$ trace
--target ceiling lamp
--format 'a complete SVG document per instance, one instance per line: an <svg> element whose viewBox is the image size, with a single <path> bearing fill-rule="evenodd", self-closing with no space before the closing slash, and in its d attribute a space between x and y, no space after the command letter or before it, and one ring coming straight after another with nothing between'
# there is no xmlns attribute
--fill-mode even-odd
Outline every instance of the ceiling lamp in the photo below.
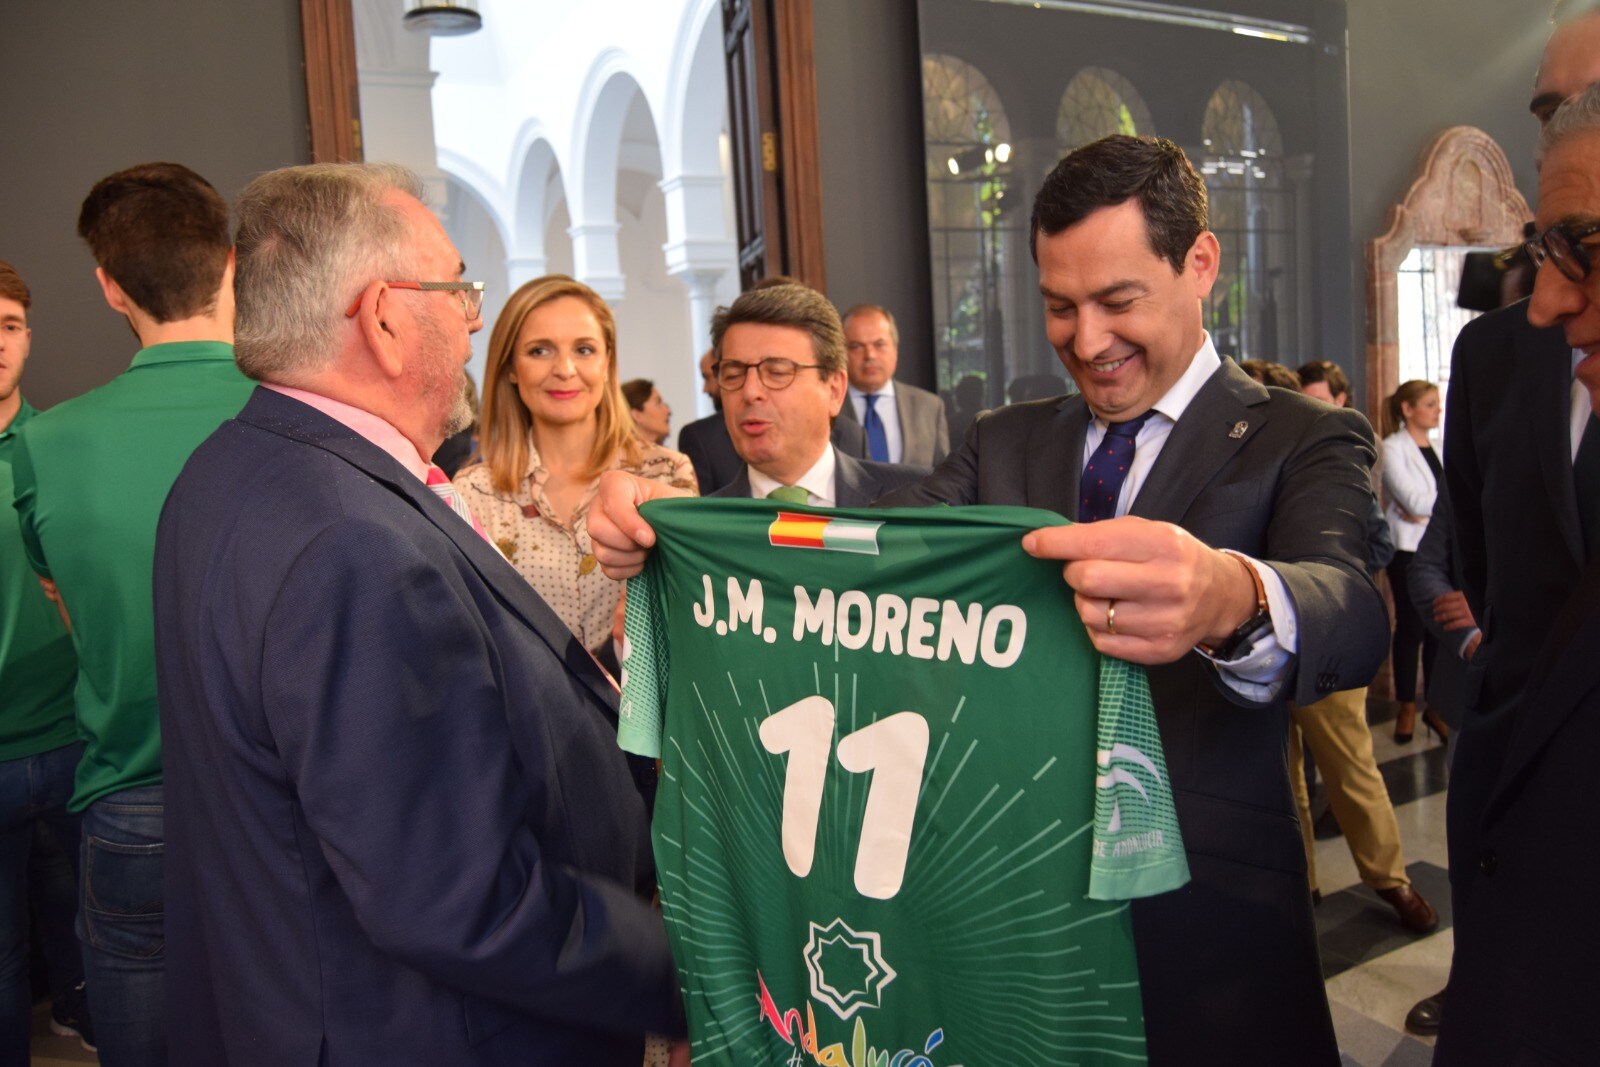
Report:
<svg viewBox="0 0 1600 1067"><path fill-rule="evenodd" d="M406 0L406 9L403 19L404 26L410 31L433 36L458 36L472 33L482 29L482 19L475 0Z"/></svg>

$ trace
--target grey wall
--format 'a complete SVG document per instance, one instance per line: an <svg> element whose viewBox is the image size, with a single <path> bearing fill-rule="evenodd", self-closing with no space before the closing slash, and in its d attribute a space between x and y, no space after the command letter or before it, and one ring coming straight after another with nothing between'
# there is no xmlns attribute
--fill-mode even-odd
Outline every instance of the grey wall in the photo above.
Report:
<svg viewBox="0 0 1600 1067"><path fill-rule="evenodd" d="M922 148L921 62L916 6L912 0L813 0L824 222L825 264L828 296L842 309L867 301L885 306L895 314L901 337L898 378L930 389L935 387L927 201Z"/></svg>
<svg viewBox="0 0 1600 1067"><path fill-rule="evenodd" d="M106 306L93 276L94 263L74 231L80 203L97 178L132 164L162 159L183 163L201 173L229 199L258 172L310 160L298 0L257 0L245 5L207 0L81 0L70 5L0 2L0 37L6 56L0 63L0 94L6 117L0 137L0 183L5 205L0 214L0 257L16 266L33 289L33 347L22 388L32 403L45 407L96 386L124 370L138 344L124 321Z"/></svg>
<svg viewBox="0 0 1600 1067"><path fill-rule="evenodd" d="M1365 242L1387 231L1387 209L1406 195L1423 150L1438 133L1454 125L1473 125L1489 133L1507 153L1520 187L1532 205L1537 186L1533 158L1537 128L1527 109L1536 68L1548 32L1546 0L1348 0L1354 228L1352 250L1359 264Z"/></svg>

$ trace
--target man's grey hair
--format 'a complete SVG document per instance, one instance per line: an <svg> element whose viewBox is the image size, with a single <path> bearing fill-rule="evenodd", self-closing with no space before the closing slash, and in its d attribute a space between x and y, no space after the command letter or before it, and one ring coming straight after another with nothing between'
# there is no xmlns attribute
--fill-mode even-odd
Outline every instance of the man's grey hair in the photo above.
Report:
<svg viewBox="0 0 1600 1067"><path fill-rule="evenodd" d="M383 201L393 191L422 199L423 185L412 171L395 163L318 164L280 169L261 175L243 189L236 204L235 351L238 368L251 378L288 384L329 366L335 357L337 332L348 308L374 279L405 279L412 269L407 219L392 205Z"/></svg>
<svg viewBox="0 0 1600 1067"><path fill-rule="evenodd" d="M1600 83L1596 83L1561 104L1552 115L1541 134L1538 156L1541 163L1555 147L1582 135L1600 133Z"/></svg>

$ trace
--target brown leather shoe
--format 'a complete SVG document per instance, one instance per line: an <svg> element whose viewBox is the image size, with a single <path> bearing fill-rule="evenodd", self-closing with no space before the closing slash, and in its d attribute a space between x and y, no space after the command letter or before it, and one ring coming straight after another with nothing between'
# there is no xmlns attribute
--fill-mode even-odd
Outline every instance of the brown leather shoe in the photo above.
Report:
<svg viewBox="0 0 1600 1067"><path fill-rule="evenodd" d="M1377 894L1394 909L1402 926L1416 933L1428 933L1437 928L1439 920L1436 910L1408 884L1392 888L1376 890Z"/></svg>

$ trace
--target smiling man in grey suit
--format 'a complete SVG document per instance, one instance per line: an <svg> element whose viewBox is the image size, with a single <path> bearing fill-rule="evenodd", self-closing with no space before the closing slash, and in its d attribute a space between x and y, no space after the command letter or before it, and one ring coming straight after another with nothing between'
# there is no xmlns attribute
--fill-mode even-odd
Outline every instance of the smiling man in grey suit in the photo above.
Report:
<svg viewBox="0 0 1600 1067"><path fill-rule="evenodd" d="M768 497L786 502L829 507L863 507L888 492L925 476L929 468L858 460L830 442L830 428L843 403L846 386L845 336L834 306L820 293L800 284L754 288L717 312L712 322L713 376L721 392L730 440L745 464L729 484L708 495L726 497Z"/></svg>
<svg viewBox="0 0 1600 1067"><path fill-rule="evenodd" d="M948 421L943 400L934 393L893 379L898 365L899 332L893 316L885 307L862 303L847 310L843 317L848 362L849 388L841 417L860 423L865 431L870 459L928 466L939 463L950 450Z"/></svg>

